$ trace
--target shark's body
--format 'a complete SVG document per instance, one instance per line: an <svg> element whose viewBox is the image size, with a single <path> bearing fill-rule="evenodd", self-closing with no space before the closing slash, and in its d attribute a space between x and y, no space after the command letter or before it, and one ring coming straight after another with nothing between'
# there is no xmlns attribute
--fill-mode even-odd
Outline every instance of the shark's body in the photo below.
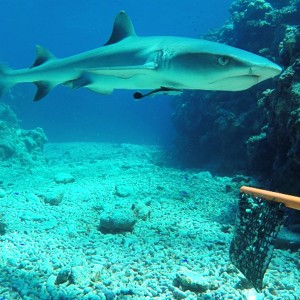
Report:
<svg viewBox="0 0 300 300"><path fill-rule="evenodd" d="M130 19L125 12L121 11L116 17L112 34L107 43L99 48L62 59L56 58L50 52L37 45L37 59L31 68L27 69L14 70L4 67L0 67L0 96L7 89L18 83L31 82L36 83L37 91L34 100L38 100L45 96L51 89L60 84L76 88L84 87L102 94L109 94L115 89L131 89L136 90L144 89L155 90L145 95L164 92L180 91L186 89L236 91L246 89L264 80L278 75L282 70L279 66L265 58L230 46L204 40L187 38L165 36L149 37L140 37L136 35ZM136 93L136 98L144 97L141 93Z"/></svg>

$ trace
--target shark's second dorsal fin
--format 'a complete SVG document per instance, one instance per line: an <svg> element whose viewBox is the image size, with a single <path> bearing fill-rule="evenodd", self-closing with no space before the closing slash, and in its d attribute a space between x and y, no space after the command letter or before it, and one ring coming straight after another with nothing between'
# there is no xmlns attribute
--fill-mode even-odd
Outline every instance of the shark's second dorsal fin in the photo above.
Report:
<svg viewBox="0 0 300 300"><path fill-rule="evenodd" d="M125 11L120 11L117 15L115 19L113 30L111 35L109 39L104 45L108 45L116 43L122 40L127 37L132 36L136 36L136 34L132 23L131 20Z"/></svg>
<svg viewBox="0 0 300 300"><path fill-rule="evenodd" d="M36 67L43 64L48 61L52 59L56 59L56 57L50 52L46 49L39 45L36 45L36 59L31 68Z"/></svg>

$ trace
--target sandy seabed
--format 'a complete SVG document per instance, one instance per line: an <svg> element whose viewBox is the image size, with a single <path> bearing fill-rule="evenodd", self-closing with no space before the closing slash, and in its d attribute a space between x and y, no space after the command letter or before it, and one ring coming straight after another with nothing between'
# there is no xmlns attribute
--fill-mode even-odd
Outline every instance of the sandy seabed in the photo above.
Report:
<svg viewBox="0 0 300 300"><path fill-rule="evenodd" d="M64 143L58 144L47 144L44 153L47 161L31 166L23 166L3 161L0 166L0 215L2 224L6 224L0 238L0 299L144 299L300 299L300 250L292 252L276 249L264 280L264 290L258 294L231 263L228 254L233 232L238 199L239 184L228 177L216 177L205 171L172 168L164 164L164 152L156 146L141 146L126 144ZM135 218L130 231L124 224L124 232L120 226L119 231L106 232L101 229L101 218L110 221L121 211L123 218Z"/></svg>

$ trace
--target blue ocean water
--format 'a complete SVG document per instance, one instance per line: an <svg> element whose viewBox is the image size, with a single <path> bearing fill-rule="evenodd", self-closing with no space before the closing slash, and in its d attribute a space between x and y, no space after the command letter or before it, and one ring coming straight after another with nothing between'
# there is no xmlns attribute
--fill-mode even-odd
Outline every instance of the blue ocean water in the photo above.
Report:
<svg viewBox="0 0 300 300"><path fill-rule="evenodd" d="M131 17L137 33L141 35L172 35L192 37L196 38L214 28L216 29L223 25L228 16L228 10L231 0L198 0L180 1L163 0L158 2L149 0L141 1L135 1L67 0L63 1L57 0L46 1L30 0L3 0L1 4L0 17L1 21L0 34L2 41L0 49L0 61L14 68L28 68L35 59L35 45L40 44L58 57L65 57L99 47L109 38L116 13L124 8ZM36 88L31 84L23 84L14 88L9 94L5 96L5 100L17 114L22 123L22 128L29 129L42 126L50 142L65 141L85 141L118 142L167 145L173 141L173 130L171 121L172 109L170 105L171 98L167 96L158 96L135 102L132 97L133 91L116 91L111 95L104 96L82 89L74 91L64 87L57 87L44 99L37 103L31 102Z"/></svg>
<svg viewBox="0 0 300 300"><path fill-rule="evenodd" d="M208 170L167 168L162 161L165 154L160 147L128 144L157 144L167 146L172 143L173 135L171 96L148 97L140 101L134 101L132 96L135 91L116 91L111 95L103 96L84 89L72 90L66 87L57 87L40 102L32 102L35 91L34 84L22 84L12 89L3 99L17 114L24 129L43 128L50 142L45 149L45 156L40 156L44 137L39 130L33 131L12 130L2 122L0 150L1 161L0 168L0 299L96 299L220 299L299 299L299 251L286 251L283 246L288 243L298 249L298 235L283 235L279 241L282 248L276 249L265 282L263 294L258 292L234 269L228 258L248 267L241 258L240 240L251 241L241 229L234 239L234 248L229 248L233 235L234 222L237 206L238 189L243 182L256 187L259 182L246 176L223 177L213 176ZM16 69L29 67L35 59L35 45L40 44L58 57L65 57L95 48L104 44L110 35L116 13L123 9L127 11L139 35L177 35L197 38L212 28L219 28L227 20L230 1L204 0L179 2L169 1L79 1L3 0L0 8L2 42L0 49L0 62ZM266 262L259 259L265 254L270 258L271 249L263 240L257 225L264 222L259 220L252 229L238 221L247 232L259 233L255 246L245 247L243 253L259 268ZM250 199L244 206L245 215L253 220L261 206ZM278 230L278 221L285 219L280 213L280 220L271 212L262 220L271 221ZM120 143L125 144L81 143L59 144L55 142L90 141ZM227 121L224 117L217 125L221 126Z"/></svg>

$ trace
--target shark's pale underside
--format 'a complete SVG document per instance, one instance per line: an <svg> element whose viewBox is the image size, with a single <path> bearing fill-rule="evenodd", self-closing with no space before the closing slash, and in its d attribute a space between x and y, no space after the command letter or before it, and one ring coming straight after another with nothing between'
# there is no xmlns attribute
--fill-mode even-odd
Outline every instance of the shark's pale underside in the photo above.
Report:
<svg viewBox="0 0 300 300"><path fill-rule="evenodd" d="M134 98L141 98L147 95L162 92L166 93L177 92L184 90L206 90L237 91L246 89L262 81L275 76L281 72L281 68L267 59L249 52L222 44L204 40L171 36L155 36L143 37L137 36L130 19L125 12L121 11L116 15L112 34L106 44L99 48L62 59L56 57L40 46L36 46L36 59L31 68L26 69L14 70L4 66L0 66L0 96L8 89L19 83L32 82L38 87L34 100L36 101L44 97L56 86L61 84L74 88L84 87L101 94L110 94L115 89L152 90L144 95L139 92L134 93Z"/></svg>

